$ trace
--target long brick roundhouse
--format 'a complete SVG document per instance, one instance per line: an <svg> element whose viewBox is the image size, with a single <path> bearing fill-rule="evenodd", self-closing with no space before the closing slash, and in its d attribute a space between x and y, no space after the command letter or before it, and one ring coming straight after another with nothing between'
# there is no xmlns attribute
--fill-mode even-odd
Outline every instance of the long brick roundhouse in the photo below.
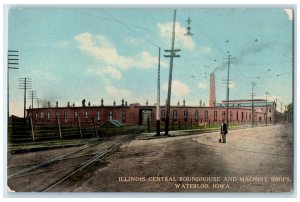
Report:
<svg viewBox="0 0 300 202"><path fill-rule="evenodd" d="M142 125L147 124L148 118L153 125L156 118L156 105L142 105L138 103L128 104L122 100L120 105L118 105L114 102L112 106L104 105L104 101L102 99L100 105L98 106L85 105L85 100L83 100L82 105L83 106L77 107L68 103L66 107L59 107L57 102L55 107L51 107L49 102L48 107L28 109L27 113L30 118L32 113L32 123L47 124L56 123L58 117L61 123L74 123L80 121L82 124L87 123L97 123L102 124L110 120L117 120L125 125ZM226 120L226 108L227 104L225 100L221 103L216 103L215 93L214 74L210 74L210 89L209 106L203 106L200 102L200 106L185 106L185 104L170 107L170 121L174 123L181 121L182 122L192 122L195 124L202 124L220 122L224 119ZM251 123L252 117L252 100L229 100L228 121L230 122L247 123L247 122ZM263 122L266 120L271 123L275 121L276 107L275 102L263 100L264 99L253 99L254 109L254 118L255 122ZM161 121L164 122L166 115L166 107L161 105L160 110Z"/></svg>

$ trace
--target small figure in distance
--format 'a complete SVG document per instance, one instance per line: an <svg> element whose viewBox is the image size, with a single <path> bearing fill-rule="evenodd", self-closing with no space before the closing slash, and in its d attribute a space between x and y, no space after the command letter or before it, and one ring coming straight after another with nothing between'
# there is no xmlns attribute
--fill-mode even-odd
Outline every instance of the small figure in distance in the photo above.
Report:
<svg viewBox="0 0 300 202"><path fill-rule="evenodd" d="M222 142L225 143L226 143L226 136L228 132L228 128L226 122L225 124L224 120L222 120L221 128Z"/></svg>

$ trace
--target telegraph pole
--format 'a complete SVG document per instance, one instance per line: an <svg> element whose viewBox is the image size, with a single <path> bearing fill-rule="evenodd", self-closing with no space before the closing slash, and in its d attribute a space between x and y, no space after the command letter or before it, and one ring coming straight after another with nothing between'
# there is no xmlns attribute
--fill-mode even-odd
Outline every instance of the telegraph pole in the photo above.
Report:
<svg viewBox="0 0 300 202"><path fill-rule="evenodd" d="M35 91L29 91L29 100L30 98L32 103L31 107L33 110L33 101L34 99L38 99L37 96L37 92Z"/></svg>
<svg viewBox="0 0 300 202"><path fill-rule="evenodd" d="M8 50L7 67L8 67L7 74L7 107L8 119L9 117L9 79L10 81L9 76L9 70L12 69L20 69L16 66L19 65L18 61L20 60L16 57L20 56L18 55L18 51L16 50Z"/></svg>
<svg viewBox="0 0 300 202"><path fill-rule="evenodd" d="M228 57L227 58L223 58L223 59L227 59L228 61L227 77L227 89L226 98L227 102L226 107L226 122L229 127L228 119L229 105L229 77L230 67L230 63L232 59L236 59L237 58L232 58L228 50L228 55L227 55Z"/></svg>
<svg viewBox="0 0 300 202"><path fill-rule="evenodd" d="M266 118L265 125L267 125L268 117L268 110L267 99L267 95L270 93L267 91L265 92L266 96Z"/></svg>
<svg viewBox="0 0 300 202"><path fill-rule="evenodd" d="M252 118L251 116L252 123L252 127L254 127L254 98L255 94L254 91L254 87L256 84L256 82L252 82L251 85L252 83L252 94L251 92L252 99Z"/></svg>
<svg viewBox="0 0 300 202"><path fill-rule="evenodd" d="M276 96L275 107L275 113L274 120L274 124L276 124L276 120L277 106L277 98Z"/></svg>
<svg viewBox="0 0 300 202"><path fill-rule="evenodd" d="M30 98L32 103L31 108L31 117L33 117L33 101L34 99L38 99L37 96L37 92L35 91L29 91L29 100Z"/></svg>
<svg viewBox="0 0 300 202"><path fill-rule="evenodd" d="M175 55L177 54L175 53L180 51L180 49L174 49L175 37L175 31L176 13L176 8L174 11L173 23L172 36L171 50L165 50L165 52L170 52L170 55L163 55L166 57L170 57L170 61L169 78L168 87L167 104L166 116L165 125L165 134L167 137L169 129L169 124L170 106L171 92L172 78L173 60L174 57L180 57L180 55Z"/></svg>
<svg viewBox="0 0 300 202"><path fill-rule="evenodd" d="M32 82L30 78L26 78L27 77L23 78L19 78L19 89L24 89L24 120L26 117L26 90L31 89L31 82Z"/></svg>
<svg viewBox="0 0 300 202"><path fill-rule="evenodd" d="M161 49L159 46L158 66L158 70L157 85L157 101L156 118L156 136L160 136L160 57Z"/></svg>

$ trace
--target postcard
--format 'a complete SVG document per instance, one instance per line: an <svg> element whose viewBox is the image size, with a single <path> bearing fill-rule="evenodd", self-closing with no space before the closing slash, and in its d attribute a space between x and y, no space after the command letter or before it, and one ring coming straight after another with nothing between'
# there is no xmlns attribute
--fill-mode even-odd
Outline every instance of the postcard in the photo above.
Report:
<svg viewBox="0 0 300 202"><path fill-rule="evenodd" d="M145 8L71 7L25 7L11 6L8 12L7 87L7 188L12 192L38 192L125 193L129 192L146 193L237 193L292 193L294 189L293 77L294 65L294 28L293 7L237 7L231 8L211 7Z"/></svg>

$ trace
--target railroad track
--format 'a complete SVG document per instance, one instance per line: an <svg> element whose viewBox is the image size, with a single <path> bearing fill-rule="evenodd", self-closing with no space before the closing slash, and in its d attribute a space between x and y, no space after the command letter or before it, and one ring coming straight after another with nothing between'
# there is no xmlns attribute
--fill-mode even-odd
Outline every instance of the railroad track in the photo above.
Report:
<svg viewBox="0 0 300 202"><path fill-rule="evenodd" d="M98 161L105 156L119 148L122 144L134 138L143 130L139 128L135 128L125 135L114 137L115 139L107 141L100 141L84 147L72 152L65 154L59 156L49 160L29 167L16 172L8 176L8 180L10 183L14 183L22 188L22 182L25 186L26 183L26 189L29 191L41 191L46 192L50 191L55 187L69 179L77 173L85 169L95 162ZM41 181L40 186L35 184ZM34 183L28 186L28 182ZM104 142L104 146L100 144ZM45 182L44 184L42 181L43 179ZM46 188L44 187L46 184ZM89 150L94 149L91 151Z"/></svg>

